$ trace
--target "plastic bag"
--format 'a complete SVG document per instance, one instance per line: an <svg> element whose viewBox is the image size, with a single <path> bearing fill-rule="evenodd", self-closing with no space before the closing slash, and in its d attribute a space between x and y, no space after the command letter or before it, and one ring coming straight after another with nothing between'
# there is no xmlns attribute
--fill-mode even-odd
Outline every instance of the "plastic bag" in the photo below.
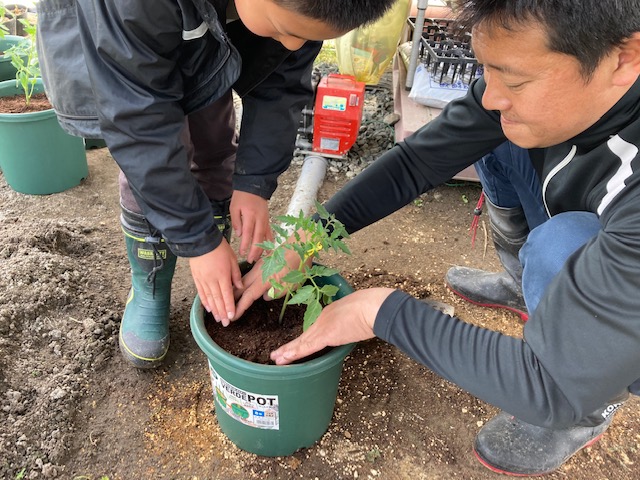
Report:
<svg viewBox="0 0 640 480"><path fill-rule="evenodd" d="M423 64L419 64L416 69L412 87L408 97L418 103L431 107L440 108L444 108L450 101L463 96L467 93L469 86L459 79L450 84L445 79L441 82L438 75L432 75L427 66Z"/></svg>
<svg viewBox="0 0 640 480"><path fill-rule="evenodd" d="M397 0L394 5L383 17L373 24L355 29L335 40L338 66L340 73L354 76L356 80L371 85L377 85L382 75L392 60L399 42L410 9L410 0Z"/></svg>

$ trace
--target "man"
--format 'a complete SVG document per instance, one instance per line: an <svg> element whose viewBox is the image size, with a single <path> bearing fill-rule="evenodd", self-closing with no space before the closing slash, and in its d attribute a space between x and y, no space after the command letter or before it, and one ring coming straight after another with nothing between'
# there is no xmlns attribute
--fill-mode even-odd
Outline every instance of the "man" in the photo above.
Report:
<svg viewBox="0 0 640 480"><path fill-rule="evenodd" d="M358 341L375 335L395 345L448 380L503 410L479 431L473 449L479 460L493 471L515 475L538 475L555 470L576 452L595 441L608 427L616 410L637 387L640 376L640 297L636 290L640 273L640 69L640 4L635 0L559 0L554 2L471 0L459 3L461 22L472 29L474 52L485 69L484 76L472 85L466 98L450 103L440 116L388 152L334 196L325 206L352 232L377 221L482 157L478 166L489 205L495 240L504 246L501 257L509 273L488 277L486 272L455 269L447 274L449 283L477 303L503 305L527 315L523 341L465 323L442 313L400 291L379 288L358 291L326 307L316 323L297 339L271 353L276 364L286 364L326 347ZM267 288L253 271L243 280L246 288L238 302L238 314ZM521 292L526 305L517 302Z"/></svg>
<svg viewBox="0 0 640 480"><path fill-rule="evenodd" d="M44 0L39 3L40 55L47 90L62 125L74 135L103 137L122 172L120 178L121 218L132 275L132 286L120 330L120 348L126 359L139 368L158 367L168 351L170 291L177 256L188 257L193 278L204 307L225 324L236 314L232 286L242 286L237 257L229 245L231 224L241 240L240 253L255 262L262 250L252 245L271 237L267 201L275 190L278 175L289 166L302 107L312 99L311 67L323 39L335 37L381 16L395 0L328 0L161 0L152 2L124 0ZM239 145L236 136L232 88L243 98L243 116Z"/></svg>

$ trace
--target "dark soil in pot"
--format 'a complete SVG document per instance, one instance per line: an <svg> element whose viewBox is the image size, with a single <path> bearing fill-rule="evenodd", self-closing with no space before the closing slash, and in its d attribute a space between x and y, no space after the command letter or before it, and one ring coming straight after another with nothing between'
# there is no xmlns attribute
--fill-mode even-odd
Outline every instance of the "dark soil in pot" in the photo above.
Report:
<svg viewBox="0 0 640 480"><path fill-rule="evenodd" d="M214 320L211 314L205 314L205 324L208 334L219 346L232 355L255 363L266 364L273 364L269 357L271 351L298 337L302 333L302 329L305 306L297 305L288 305L281 325L279 321L279 317L284 298L271 301L258 300L249 308L241 318L225 327ZM384 286L400 289L418 298L426 298L430 296L429 288L422 283L412 278L389 273L385 270L377 269L364 275L352 276L345 272L345 277L353 287L357 289ZM307 361L325 353L326 349L316 355L306 358L300 361Z"/></svg>
<svg viewBox="0 0 640 480"><path fill-rule="evenodd" d="M0 113L8 114L12 114L36 112L48 110L52 108L44 92L32 95L29 105L26 105L24 95L16 95L5 97L0 97Z"/></svg>
<svg viewBox="0 0 640 480"><path fill-rule="evenodd" d="M245 312L243 316L226 327L215 321L211 314L205 314L205 324L207 331L213 340L222 348L229 353L235 356L251 362L263 364L274 364L269 357L270 353L282 345L296 338L302 333L302 329L305 306L297 305L288 305L281 324L279 317L284 298L271 301L258 300ZM325 352L321 352L315 356L307 357L305 361L320 355Z"/></svg>

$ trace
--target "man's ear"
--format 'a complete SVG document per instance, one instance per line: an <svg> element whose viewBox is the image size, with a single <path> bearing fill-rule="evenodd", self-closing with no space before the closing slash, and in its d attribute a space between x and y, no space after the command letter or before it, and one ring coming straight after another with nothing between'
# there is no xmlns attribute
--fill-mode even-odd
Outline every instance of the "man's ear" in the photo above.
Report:
<svg viewBox="0 0 640 480"><path fill-rule="evenodd" d="M635 32L632 36L625 40L624 43L620 46L617 54L618 58L618 64L616 69L613 74L614 83L619 86L628 86L634 83L640 75L640 32Z"/></svg>

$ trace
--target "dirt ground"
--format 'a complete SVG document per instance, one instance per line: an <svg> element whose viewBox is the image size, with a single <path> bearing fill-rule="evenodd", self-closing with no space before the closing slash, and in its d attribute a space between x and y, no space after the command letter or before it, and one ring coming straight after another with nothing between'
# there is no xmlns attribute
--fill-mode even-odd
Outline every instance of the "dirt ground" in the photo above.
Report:
<svg viewBox="0 0 640 480"><path fill-rule="evenodd" d="M475 460L471 451L474 435L497 410L447 382L385 343L375 339L358 345L346 360L333 420L327 433L316 445L285 458L263 458L241 451L222 434L217 425L205 357L191 336L188 315L195 293L186 261L179 260L173 286L170 353L165 366L155 371L139 371L126 364L117 350L117 332L129 286L127 261L118 219L117 170L106 149L88 151L90 175L79 187L52 196L27 196L13 192L0 177L0 477L6 479L32 478L99 479L373 479L498 479ZM468 230L479 191L476 185L442 186L379 223L354 235L348 243L354 255L326 261L341 270L356 288L382 284L394 286L399 279L410 280L399 287L453 306L459 318L516 336L521 335L521 325L516 315L474 307L457 300L443 285L443 274L455 263L496 270L498 264L482 222L476 246L472 250ZM624 406L603 440L579 453L550 479L639 479L640 410L636 397ZM271 202L274 214L285 212L301 167L292 165ZM319 195L323 201L347 181L341 173L329 173Z"/></svg>

